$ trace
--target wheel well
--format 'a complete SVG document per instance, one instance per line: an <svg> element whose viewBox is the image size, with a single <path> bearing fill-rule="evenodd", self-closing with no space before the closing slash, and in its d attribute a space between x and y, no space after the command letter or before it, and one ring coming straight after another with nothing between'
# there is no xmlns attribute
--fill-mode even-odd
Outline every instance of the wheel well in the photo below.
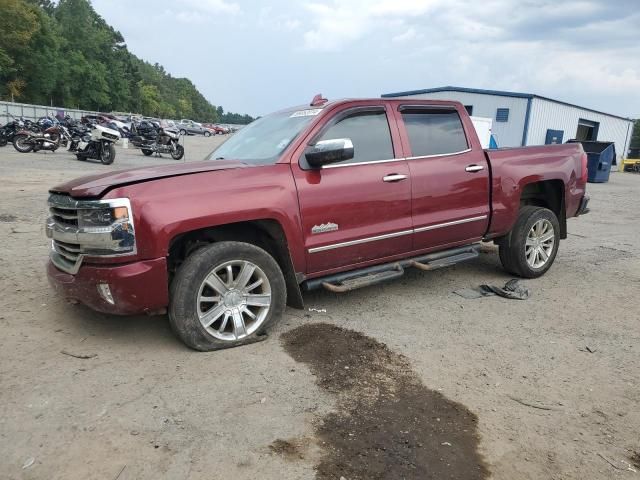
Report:
<svg viewBox="0 0 640 480"><path fill-rule="evenodd" d="M532 205L546 208L554 212L558 219L560 226L560 236L563 240L567 238L566 210L564 200L564 183L560 180L549 180L527 184L522 191L520 201L520 206Z"/></svg>
<svg viewBox="0 0 640 480"><path fill-rule="evenodd" d="M173 238L169 246L168 267L170 283L183 261L196 250L213 242L228 241L235 241L249 243L261 248L270 254L277 262L282 270L287 288L287 304L295 308L304 308L303 300L289 252L286 236L278 221L266 219L229 224L201 229L183 233Z"/></svg>

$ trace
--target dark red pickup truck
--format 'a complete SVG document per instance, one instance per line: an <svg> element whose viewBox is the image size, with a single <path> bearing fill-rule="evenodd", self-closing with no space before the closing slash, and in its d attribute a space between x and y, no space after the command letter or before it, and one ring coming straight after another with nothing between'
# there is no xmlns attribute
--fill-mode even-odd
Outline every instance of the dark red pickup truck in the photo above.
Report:
<svg viewBox="0 0 640 480"><path fill-rule="evenodd" d="M170 324L185 343L195 349L210 350L252 341L281 316L286 305L303 308L302 290L322 287L336 293L400 277L408 267L431 270L477 257L481 240L497 242L503 266L512 274L529 278L540 276L552 265L561 239L567 236L567 218L587 213L586 157L579 143L483 151L469 117L460 102L368 99L329 102L316 96L311 105L284 110L259 119L229 138L206 161L101 174L74 180L50 190L47 232L53 243L48 271L51 284L67 297L103 312L118 314L169 313Z"/></svg>

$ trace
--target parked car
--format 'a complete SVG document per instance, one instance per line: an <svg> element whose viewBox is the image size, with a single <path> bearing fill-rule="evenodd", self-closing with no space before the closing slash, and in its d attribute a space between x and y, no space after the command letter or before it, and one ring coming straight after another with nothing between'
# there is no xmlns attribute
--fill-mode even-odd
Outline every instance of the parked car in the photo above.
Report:
<svg viewBox="0 0 640 480"><path fill-rule="evenodd" d="M587 213L587 157L579 143L483 151L469 117L461 102L407 99L348 100L329 102L316 98L311 105L287 109L258 119L219 146L207 161L106 173L73 180L50 190L47 233L53 240L47 277L61 294L103 312L116 314L167 313L174 331L190 348L208 351L253 341L280 318L286 305L303 308L303 291L321 288L340 293L398 278L410 267L429 271L478 257L482 240L496 242L503 267L511 274L531 279L543 275L553 264L561 239L567 238L567 219Z"/></svg>
<svg viewBox="0 0 640 480"><path fill-rule="evenodd" d="M182 135L196 135L198 134L206 136L210 136L213 134L211 130L204 127L202 124L188 120L183 120L175 126Z"/></svg>
<svg viewBox="0 0 640 480"><path fill-rule="evenodd" d="M228 128L221 126L217 124L204 124L202 125L209 129L216 134L226 134L230 132Z"/></svg>

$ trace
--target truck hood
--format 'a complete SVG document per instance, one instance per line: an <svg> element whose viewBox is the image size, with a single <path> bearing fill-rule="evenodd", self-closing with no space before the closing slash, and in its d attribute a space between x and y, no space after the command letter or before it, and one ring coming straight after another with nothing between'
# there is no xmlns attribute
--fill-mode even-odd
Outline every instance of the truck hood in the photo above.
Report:
<svg viewBox="0 0 640 480"><path fill-rule="evenodd" d="M114 187L143 182L170 177L222 170L247 167L245 163L229 160L219 160L195 162L174 165L168 165L138 168L80 177L50 189L50 193L63 193L75 197L99 197Z"/></svg>

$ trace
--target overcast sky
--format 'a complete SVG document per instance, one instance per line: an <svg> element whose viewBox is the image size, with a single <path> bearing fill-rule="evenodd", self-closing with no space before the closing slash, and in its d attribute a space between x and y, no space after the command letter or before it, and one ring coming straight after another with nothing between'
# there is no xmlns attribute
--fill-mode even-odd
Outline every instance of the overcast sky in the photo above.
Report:
<svg viewBox="0 0 640 480"><path fill-rule="evenodd" d="M379 96L384 93L449 85L536 93L623 116L640 117L640 0L286 0L255 1L243 0L92 0L97 12L124 35L131 52L148 61L161 63L172 75L189 77L211 102L233 112L261 115L286 106L306 103L319 91L329 98Z"/></svg>

